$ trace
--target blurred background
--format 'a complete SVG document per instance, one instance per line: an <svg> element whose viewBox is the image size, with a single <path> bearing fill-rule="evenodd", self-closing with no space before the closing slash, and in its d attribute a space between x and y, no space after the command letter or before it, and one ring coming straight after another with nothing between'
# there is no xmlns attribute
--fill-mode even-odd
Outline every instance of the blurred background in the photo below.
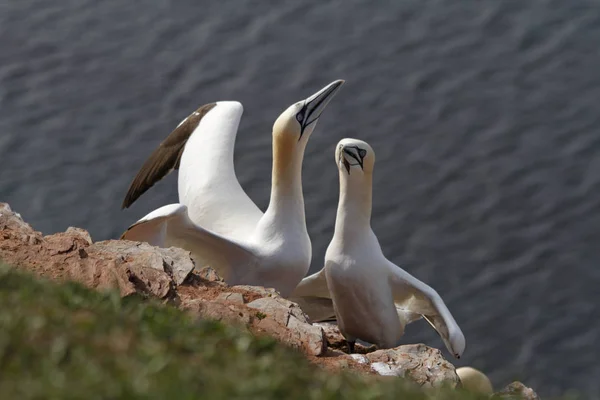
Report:
<svg viewBox="0 0 600 400"><path fill-rule="evenodd" d="M75 225L89 230L95 240L118 238L127 226L160 205L177 201L176 174L171 174L124 211L119 208L129 184L144 160L183 118L202 104L219 100L240 100L245 108L236 145L235 163L241 184L264 211L270 186L272 124L281 111L339 77L347 82L323 114L306 150L303 173L308 228L313 242L313 271L320 269L333 230L339 183L333 155L335 144L345 136L367 140L377 153L374 187L373 226L388 257L438 290L467 336L467 350L457 365L470 365L485 371L497 387L518 378L546 397L574 388L592 398L600 398L600 309L596 306L600 276L600 123L600 9L597 2L580 0L500 1L453 0L357 1L286 1L254 3L211 1L20 0L0 3L0 198L46 235ZM405 340L444 348L436 333L423 321L409 326Z"/></svg>

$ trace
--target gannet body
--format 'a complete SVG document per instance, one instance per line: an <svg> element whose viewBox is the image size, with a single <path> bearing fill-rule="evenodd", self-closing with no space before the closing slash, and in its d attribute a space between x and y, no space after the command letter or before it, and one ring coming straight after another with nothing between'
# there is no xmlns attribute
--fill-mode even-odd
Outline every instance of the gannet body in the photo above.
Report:
<svg viewBox="0 0 600 400"><path fill-rule="evenodd" d="M349 348L353 351L355 341L359 339L375 344L381 348L389 348L397 346L404 332L405 325L422 317L426 319L437 331L451 354L459 359L465 348L464 335L441 298L435 290L391 262L384 256L376 236L370 226L372 203L372 177L375 155L371 147L365 142L354 139L344 139L338 143L335 154L340 180L340 193L334 234L326 252L324 269L306 278L293 292L292 297L313 297L323 300L331 297L336 320L341 332L348 342ZM323 311L327 314L327 307L318 310Z"/></svg>
<svg viewBox="0 0 600 400"><path fill-rule="evenodd" d="M237 129L243 110L241 104L236 102L221 102L205 105L184 120L154 152L133 181L123 204L127 207L157 181L174 169L179 169L178 187L180 203L164 206L150 213L128 228L121 239L144 241L159 247L177 246L190 251L198 266L209 265L230 285L242 284L257 285L274 288L287 297L308 271L311 257L311 245L306 226L301 177L302 162L306 145L320 115L345 81L338 79L305 100L293 104L278 117L273 126L273 161L270 205L263 214L242 189L235 175L233 164L233 150Z"/></svg>

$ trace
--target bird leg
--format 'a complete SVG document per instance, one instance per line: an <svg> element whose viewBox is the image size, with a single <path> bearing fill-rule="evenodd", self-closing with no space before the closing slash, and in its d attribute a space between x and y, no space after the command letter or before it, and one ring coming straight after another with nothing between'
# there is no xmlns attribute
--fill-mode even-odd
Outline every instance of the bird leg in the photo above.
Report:
<svg viewBox="0 0 600 400"><path fill-rule="evenodd" d="M355 341L350 341L346 340L346 341L348 348L348 354L353 354L355 351Z"/></svg>

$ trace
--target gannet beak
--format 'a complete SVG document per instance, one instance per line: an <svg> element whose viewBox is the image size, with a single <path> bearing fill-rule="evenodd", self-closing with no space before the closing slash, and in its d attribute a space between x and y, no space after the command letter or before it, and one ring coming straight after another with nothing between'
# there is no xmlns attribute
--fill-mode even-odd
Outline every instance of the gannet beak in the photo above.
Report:
<svg viewBox="0 0 600 400"><path fill-rule="evenodd" d="M341 162L345 168L348 174L350 174L350 165L348 161L342 156L344 155L340 155L341 161Z"/></svg>
<svg viewBox="0 0 600 400"><path fill-rule="evenodd" d="M343 153L344 153L353 158L358 164L361 168L363 171L364 169L364 155L360 154L358 148L353 146L352 149L356 149L358 153L355 153L347 147L342 148ZM345 157L341 156L348 174L350 174L350 168L351 164L347 161ZM355 165L357 164L352 164Z"/></svg>
<svg viewBox="0 0 600 400"><path fill-rule="evenodd" d="M302 132L308 126L317 120L328 104L340 88L345 82L344 80L336 80L306 99L304 107L306 111L303 124L302 125Z"/></svg>

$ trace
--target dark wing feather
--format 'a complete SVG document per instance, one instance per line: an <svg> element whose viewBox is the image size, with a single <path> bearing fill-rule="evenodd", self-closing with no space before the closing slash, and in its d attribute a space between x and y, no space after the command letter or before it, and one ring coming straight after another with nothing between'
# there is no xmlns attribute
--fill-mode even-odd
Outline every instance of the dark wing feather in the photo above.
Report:
<svg viewBox="0 0 600 400"><path fill-rule="evenodd" d="M122 204L122 208L128 208L144 193L173 170L179 168L181 156L188 139L197 127L201 120L210 110L216 106L216 103L210 103L200 107L190 115L176 128L169 135L154 151L145 162L130 185L128 191Z"/></svg>

